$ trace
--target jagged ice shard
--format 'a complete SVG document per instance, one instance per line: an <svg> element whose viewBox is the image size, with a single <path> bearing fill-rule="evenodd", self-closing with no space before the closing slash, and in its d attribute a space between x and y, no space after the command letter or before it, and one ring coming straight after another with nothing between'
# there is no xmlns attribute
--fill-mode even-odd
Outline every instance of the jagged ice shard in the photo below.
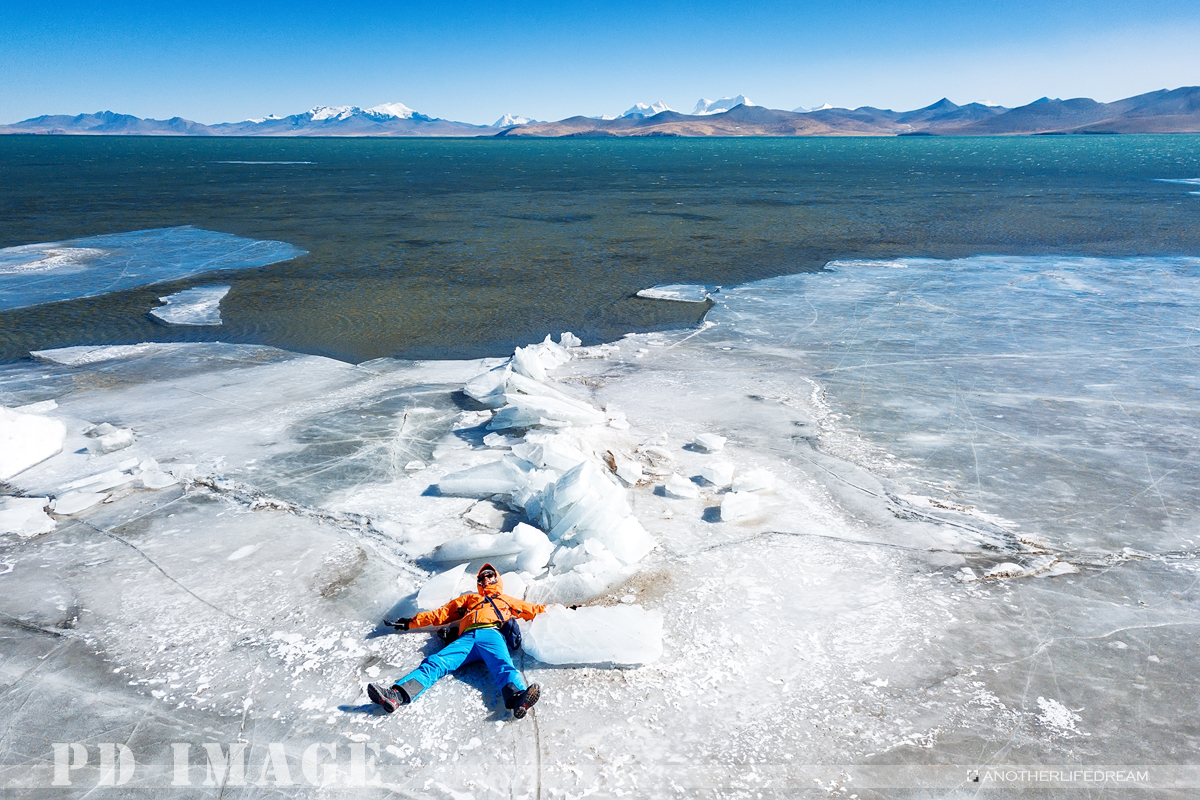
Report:
<svg viewBox="0 0 1200 800"><path fill-rule="evenodd" d="M992 258L860 263L721 290L704 329L639 335L584 349L542 341L503 361L344 363L249 345L180 344L49 350L37 360L0 366L0 404L62 425L61 449L6 479L31 502L9 508L17 532L0 535L0 711L7 725L0 778L9 789L49 785L54 742L121 742L166 772L139 771L127 788L150 787L171 769L171 742L245 742L253 776L275 742L296 759L312 744L376 746L384 785L440 796L533 796L542 788L651 794L671 782L695 792L696 765L711 765L722 782L794 792L780 754L798 764L1159 763L1193 718L1199 487L1191 478L1200 445L1194 310L1200 302L1200 262L1194 259ZM478 560L507 558L505 584L534 602L587 602L580 625L534 640L517 664L544 689L533 726L507 723L502 701L478 666L439 683L398 717L375 716L361 686L401 676L435 646L423 634L385 635L379 624L466 591ZM87 447L104 424L134 435L128 447L105 453ZM649 617L582 634L587 616L618 618L641 607ZM83 791L100 779L95 746L88 766L70 774ZM688 446L704 433L726 438L719 454ZM695 487L695 498L666 492L673 475Z"/></svg>

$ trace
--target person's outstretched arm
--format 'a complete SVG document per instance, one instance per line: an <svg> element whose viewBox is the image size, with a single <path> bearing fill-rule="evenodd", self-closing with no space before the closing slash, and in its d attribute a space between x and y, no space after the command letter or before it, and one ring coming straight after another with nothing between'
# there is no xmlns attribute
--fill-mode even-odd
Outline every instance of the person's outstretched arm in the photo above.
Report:
<svg viewBox="0 0 1200 800"><path fill-rule="evenodd" d="M405 630L442 625L460 619L470 601L470 595L463 595L438 608L431 611L419 613L410 618L400 618L387 624L400 630Z"/></svg>

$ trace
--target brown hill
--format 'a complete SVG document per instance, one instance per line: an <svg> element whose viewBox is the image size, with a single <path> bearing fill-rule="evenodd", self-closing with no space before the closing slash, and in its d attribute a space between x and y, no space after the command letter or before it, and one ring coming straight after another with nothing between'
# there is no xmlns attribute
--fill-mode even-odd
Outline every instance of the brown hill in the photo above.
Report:
<svg viewBox="0 0 1200 800"><path fill-rule="evenodd" d="M1145 133L1200 132L1200 87L1185 87L1174 90L1161 90L1109 103L1099 103L1086 97L1064 100L1043 100L958 128L953 132L963 134L1102 133Z"/></svg>

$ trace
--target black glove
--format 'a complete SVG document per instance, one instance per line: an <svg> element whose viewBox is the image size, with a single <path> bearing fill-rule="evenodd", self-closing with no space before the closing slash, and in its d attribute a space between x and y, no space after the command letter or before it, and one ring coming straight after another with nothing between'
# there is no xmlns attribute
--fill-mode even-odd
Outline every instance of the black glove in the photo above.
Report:
<svg viewBox="0 0 1200 800"><path fill-rule="evenodd" d="M568 606L568 609L572 610L576 610L581 607L580 606L579 604L576 604Z"/></svg>
<svg viewBox="0 0 1200 800"><path fill-rule="evenodd" d="M390 622L385 619L384 624L398 630L409 631L412 620L411 618L399 618Z"/></svg>

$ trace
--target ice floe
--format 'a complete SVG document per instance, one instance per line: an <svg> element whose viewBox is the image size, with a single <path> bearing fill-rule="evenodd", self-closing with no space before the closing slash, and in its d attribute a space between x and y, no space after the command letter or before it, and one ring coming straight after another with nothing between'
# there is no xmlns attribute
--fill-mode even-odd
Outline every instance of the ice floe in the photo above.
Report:
<svg viewBox="0 0 1200 800"><path fill-rule="evenodd" d="M180 278L220 269L237 269L262 266L297 257L305 252L283 242L257 240L184 226L96 236L67 241L25 245L0 249L0 309L11 309L70 299L93 296Z"/></svg>
<svg viewBox="0 0 1200 800"><path fill-rule="evenodd" d="M148 313L157 320L170 325L199 326L221 326L220 303L232 288L227 285L211 285L191 288L158 299L164 306L152 309Z"/></svg>
<svg viewBox="0 0 1200 800"><path fill-rule="evenodd" d="M684 284L665 284L639 290L636 294L640 297L651 299L685 302L693 302L702 303L709 299L712 293L720 288L702 285Z"/></svg>

